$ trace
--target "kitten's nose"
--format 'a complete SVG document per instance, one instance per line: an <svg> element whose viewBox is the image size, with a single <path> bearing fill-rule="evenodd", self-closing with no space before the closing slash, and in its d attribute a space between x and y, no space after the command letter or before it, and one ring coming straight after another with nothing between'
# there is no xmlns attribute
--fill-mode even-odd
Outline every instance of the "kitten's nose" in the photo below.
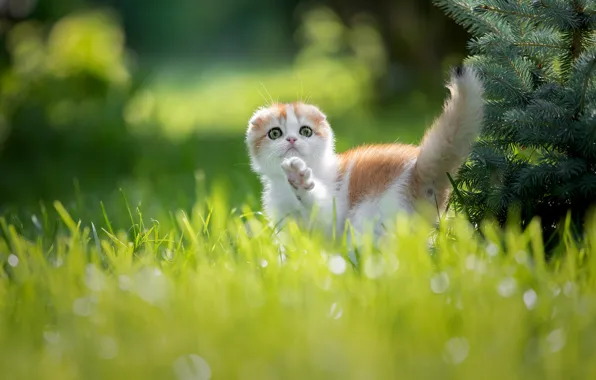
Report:
<svg viewBox="0 0 596 380"><path fill-rule="evenodd" d="M297 138L293 137L287 137L286 140L290 142L292 144L294 144L297 140Z"/></svg>

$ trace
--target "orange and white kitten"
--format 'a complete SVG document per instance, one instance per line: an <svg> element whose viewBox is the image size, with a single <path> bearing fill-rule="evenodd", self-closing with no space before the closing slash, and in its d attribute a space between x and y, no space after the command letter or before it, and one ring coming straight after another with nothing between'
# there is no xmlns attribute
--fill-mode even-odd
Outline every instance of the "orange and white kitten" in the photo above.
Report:
<svg viewBox="0 0 596 380"><path fill-rule="evenodd" d="M342 153L335 153L333 132L323 112L313 105L301 103L276 104L258 109L249 121L246 137L252 168L260 177L264 187L262 199L265 213L276 226L287 217L294 217L301 224L312 222L326 233L331 233L335 219L338 234L341 234L348 219L357 235L370 227L377 237L381 236L387 223L392 223L399 213L411 213L416 211L415 204L420 201L427 202L436 210L436 205L443 206L449 191L447 172L455 172L464 161L482 125L484 104L482 83L475 71L468 67L458 67L452 72L448 87L451 93L440 116L426 133L419 146L392 143L357 147Z"/></svg>

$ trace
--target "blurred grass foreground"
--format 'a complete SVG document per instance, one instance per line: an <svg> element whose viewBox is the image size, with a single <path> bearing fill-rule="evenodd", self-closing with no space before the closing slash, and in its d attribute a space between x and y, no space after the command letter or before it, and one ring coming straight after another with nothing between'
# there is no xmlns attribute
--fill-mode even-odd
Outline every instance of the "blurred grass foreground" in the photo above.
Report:
<svg viewBox="0 0 596 380"><path fill-rule="evenodd" d="M376 85L390 63L378 30L366 16L347 26L328 8L316 7L304 13L297 31L300 51L288 62L246 67L217 63L197 68L148 66L128 48L117 14L100 9L70 12L50 24L30 19L14 23L5 38L8 61L0 69L0 374L6 379L421 379L596 379L596 274L594 222L581 242L575 242L566 231L561 251L546 263L537 222L523 232L511 227L503 232L484 225L482 239L459 217L443 221L429 248L429 225L417 220L398 219L395 239L377 250L367 243L355 263L347 257L343 236L332 242L289 225L283 245L258 210L260 185L249 169L243 138L246 121L256 106L275 100L311 99L328 113L337 132L339 150L359 143L397 140L414 143L439 109L444 93L411 92L386 107L377 107Z"/></svg>
<svg viewBox="0 0 596 380"><path fill-rule="evenodd" d="M535 223L525 231L484 229L485 239L481 241L467 223L458 218L445 222L436 238L432 255L427 248L430 226L416 220L398 219L395 238L378 251L368 244L354 263L346 256L342 241L328 242L315 235L304 234L291 224L283 246L257 213L230 208L219 191L195 206L189 215L181 212L161 221L145 219L141 209L130 210L131 224L127 229L113 229L106 213L102 229L88 221L75 221L61 203L53 204L60 220L56 222L45 212L32 216L30 223L14 224L0 218L0 341L2 345L0 368L11 379L342 379L504 379L590 379L596 377L596 294L593 226L580 246L567 239L565 255L545 263L539 225Z"/></svg>

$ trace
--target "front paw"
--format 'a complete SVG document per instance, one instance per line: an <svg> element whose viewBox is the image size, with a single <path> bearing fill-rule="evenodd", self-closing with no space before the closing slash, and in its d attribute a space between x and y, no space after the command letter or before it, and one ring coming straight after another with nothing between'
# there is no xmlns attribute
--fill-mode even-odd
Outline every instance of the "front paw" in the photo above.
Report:
<svg viewBox="0 0 596 380"><path fill-rule="evenodd" d="M286 174L289 183L293 188L297 190L301 189L306 190L312 190L314 187L314 182L312 178L312 171L306 164L303 160L298 157L292 157L284 160L281 165L282 168Z"/></svg>

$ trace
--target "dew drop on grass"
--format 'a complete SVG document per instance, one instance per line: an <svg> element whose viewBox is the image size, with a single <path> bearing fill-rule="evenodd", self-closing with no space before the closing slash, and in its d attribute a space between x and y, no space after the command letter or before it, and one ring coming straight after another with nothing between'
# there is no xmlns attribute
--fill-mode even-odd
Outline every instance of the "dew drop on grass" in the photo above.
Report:
<svg viewBox="0 0 596 380"><path fill-rule="evenodd" d="M57 363L62 362L63 350L60 344L61 338L60 334L58 332L54 332L47 329L43 334L46 344L44 348L45 354L53 361Z"/></svg>
<svg viewBox="0 0 596 380"><path fill-rule="evenodd" d="M206 360L199 356L192 353L191 355L183 356L176 359L173 364L174 371L178 380L206 380L211 379L212 373L211 369Z"/></svg>
<svg viewBox="0 0 596 380"><path fill-rule="evenodd" d="M100 357L104 359L112 359L116 357L118 353L118 347L117 343L113 338L109 337L102 337L99 342L98 352Z"/></svg>
<svg viewBox="0 0 596 380"><path fill-rule="evenodd" d="M537 300L537 296L536 292L532 289L528 289L524 294L523 297L524 303L526 306L528 310L530 310L534 309Z"/></svg>
<svg viewBox="0 0 596 380"><path fill-rule="evenodd" d="M59 343L61 338L60 333L52 331L44 331L43 336L46 342L50 344L55 345Z"/></svg>
<svg viewBox="0 0 596 380"><path fill-rule="evenodd" d="M73 311L76 315L84 317L89 316L92 314L93 310L93 300L89 297L82 297L77 299L76 299L73 304Z"/></svg>
<svg viewBox="0 0 596 380"><path fill-rule="evenodd" d="M443 293L448 289L449 285L449 278L447 274L448 273L442 272L433 276L430 281L430 285L431 289L434 293L439 294Z"/></svg>
<svg viewBox="0 0 596 380"><path fill-rule="evenodd" d="M379 278L384 272L384 264L382 258L378 256L368 256L364 262L364 272L366 276L372 279Z"/></svg>
<svg viewBox="0 0 596 380"><path fill-rule="evenodd" d="M512 296L515 292L517 287L517 284L515 279L511 277L507 277L502 280L497 286L497 290L499 294L503 297L508 297Z"/></svg>
<svg viewBox="0 0 596 380"><path fill-rule="evenodd" d="M486 251L489 256L492 257L496 256L499 252L499 250L498 246L493 243L492 243L487 246Z"/></svg>
<svg viewBox="0 0 596 380"><path fill-rule="evenodd" d="M10 254L8 258L8 264L13 267L14 267L18 266L19 260L17 256L13 254Z"/></svg>
<svg viewBox="0 0 596 380"><path fill-rule="evenodd" d="M62 266L63 264L63 259L61 257L57 257L53 262L54 267L56 267L57 268Z"/></svg>
<svg viewBox="0 0 596 380"><path fill-rule="evenodd" d="M132 281L128 276L124 275L120 275L118 278L118 280L119 288L124 291L129 291L132 285Z"/></svg>
<svg viewBox="0 0 596 380"><path fill-rule="evenodd" d="M461 363L465 360L468 355L469 351L469 345L467 340L463 337L455 337L448 340L445 344L445 353L444 358L449 362L457 365Z"/></svg>
<svg viewBox="0 0 596 380"><path fill-rule="evenodd" d="M263 259L262 260L261 258L260 263L259 265L263 268L265 268L269 265L268 264L267 260Z"/></svg>
<svg viewBox="0 0 596 380"><path fill-rule="evenodd" d="M343 310L337 303L333 303L331 306L331 308L329 314L330 317L337 320L337 319L341 318L343 314Z"/></svg>
<svg viewBox="0 0 596 380"><path fill-rule="evenodd" d="M567 282L566 282L563 288L563 292L566 297L570 298L574 296L575 294L576 287L574 283L570 281L569 281Z"/></svg>
<svg viewBox="0 0 596 380"><path fill-rule="evenodd" d="M466 257L465 264L467 270L471 271L475 271L481 274L485 273L487 268L486 261L480 259L474 255L472 254L471 254Z"/></svg>
<svg viewBox="0 0 596 380"><path fill-rule="evenodd" d="M147 302L154 304L163 300L167 297L168 290L167 286L167 282L162 273L158 268L153 268L145 267L135 274L133 283L134 289L138 296Z"/></svg>
<svg viewBox="0 0 596 380"><path fill-rule="evenodd" d="M528 262L528 253L525 251L521 250L517 252L516 252L514 256L516 261L519 265L526 265Z"/></svg>
<svg viewBox="0 0 596 380"><path fill-rule="evenodd" d="M565 332L561 329L557 329L548 334L546 340L548 345L551 352L557 352L561 350L565 346L566 342L566 336Z"/></svg>
<svg viewBox="0 0 596 380"><path fill-rule="evenodd" d="M333 273L337 275L341 275L342 274L346 271L347 265L347 264L344 258L338 255L334 255L329 259L328 264L329 270Z"/></svg>
<svg viewBox="0 0 596 380"><path fill-rule="evenodd" d="M105 279L103 273L99 270L92 264L88 264L86 268L86 273L85 282L88 288L93 291L100 291L104 288Z"/></svg>

